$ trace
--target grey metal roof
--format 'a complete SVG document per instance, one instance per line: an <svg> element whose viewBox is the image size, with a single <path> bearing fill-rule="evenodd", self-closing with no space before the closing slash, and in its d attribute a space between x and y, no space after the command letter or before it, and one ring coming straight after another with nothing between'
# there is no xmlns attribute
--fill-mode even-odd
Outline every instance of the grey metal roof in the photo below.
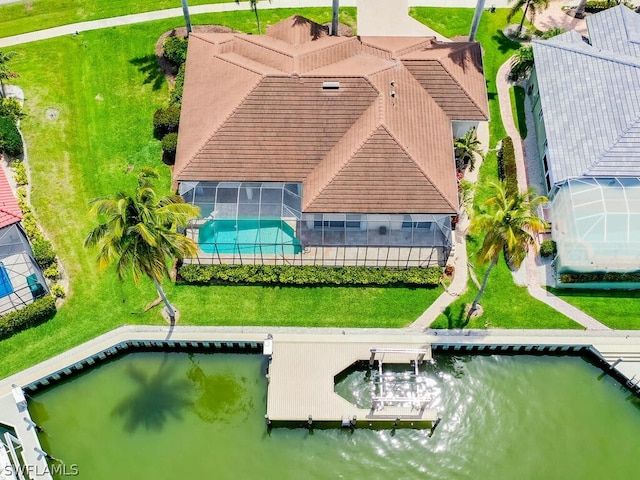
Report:
<svg viewBox="0 0 640 480"><path fill-rule="evenodd" d="M548 146L548 160L552 183L558 183L569 178L584 176L640 176L640 44L635 39L640 38L640 16L625 7L615 7L590 17L588 24L592 46L580 40L575 31L564 34L547 41L533 41L533 49Z"/></svg>

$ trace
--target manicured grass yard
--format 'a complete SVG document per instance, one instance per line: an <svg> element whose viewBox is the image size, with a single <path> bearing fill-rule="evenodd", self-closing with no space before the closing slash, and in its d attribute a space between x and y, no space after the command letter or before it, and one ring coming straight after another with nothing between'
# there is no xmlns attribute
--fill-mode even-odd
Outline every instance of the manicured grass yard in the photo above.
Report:
<svg viewBox="0 0 640 480"><path fill-rule="evenodd" d="M0 6L0 24L2 28L0 32L0 38L53 27L61 25L150 11L181 7L181 0L39 0L27 1L23 0L19 2ZM235 0L188 0L189 6L216 3L227 3Z"/></svg>
<svg viewBox="0 0 640 480"><path fill-rule="evenodd" d="M151 282L144 282L137 288L129 278L119 283L113 270L97 271L94 252L85 251L81 243L93 224L87 213L89 199L112 194L121 189L133 189L139 169L147 164L159 168L163 175L163 188L169 191L171 171L161 163L159 142L152 138L152 115L155 109L166 103L168 92L163 78L156 73L153 47L160 34L180 24L178 19L84 33L11 48L19 53L12 65L21 75L18 83L24 88L29 116L23 122L32 174L32 199L41 222L53 241L71 280L71 294L54 319L43 325L26 331L0 342L0 378L33 364L122 324L163 324L157 308L146 314L135 314L156 297ZM291 288L175 286L167 283L167 293L181 312L181 324L204 325L282 325L360 327L401 327L416 319L442 290L389 288ZM196 23L225 23L237 29L245 25L255 28L255 20L250 11L194 17ZM329 9L273 10L262 13L263 22L272 23L297 11L323 23L331 18ZM60 114L58 120L48 120L47 109L56 109ZM356 15L354 9L344 9L342 21Z"/></svg>

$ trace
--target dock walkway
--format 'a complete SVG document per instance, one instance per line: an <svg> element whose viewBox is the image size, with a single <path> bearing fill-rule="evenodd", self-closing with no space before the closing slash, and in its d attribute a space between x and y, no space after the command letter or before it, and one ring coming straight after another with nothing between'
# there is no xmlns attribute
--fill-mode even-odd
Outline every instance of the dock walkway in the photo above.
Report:
<svg viewBox="0 0 640 480"><path fill-rule="evenodd" d="M267 419L272 422L352 422L352 426L363 420L369 424L382 421L406 420L414 422L430 424L437 420L437 411L427 408L425 400L417 397L389 399L390 406L383 401L366 409L357 407L335 392L335 376L357 362L370 362L373 348L378 350L374 357L376 363L406 364L408 369L413 369L416 361L431 359L431 350L425 336L416 336L408 340L377 336L363 336L358 338L339 336L327 339L294 339L276 336L273 341L273 353L269 368L269 382L267 398Z"/></svg>

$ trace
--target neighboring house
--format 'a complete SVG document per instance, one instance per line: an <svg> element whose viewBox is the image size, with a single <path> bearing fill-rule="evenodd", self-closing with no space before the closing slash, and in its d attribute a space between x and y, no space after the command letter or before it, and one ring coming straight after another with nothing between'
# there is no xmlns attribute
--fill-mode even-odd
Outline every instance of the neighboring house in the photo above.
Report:
<svg viewBox="0 0 640 480"><path fill-rule="evenodd" d="M19 309L32 302L37 298L47 293L46 284L41 272L34 259L30 245L20 223L22 214L3 170L0 168L0 315Z"/></svg>
<svg viewBox="0 0 640 480"><path fill-rule="evenodd" d="M533 104L539 155L551 201L552 236L558 247L558 273L581 272L621 272L640 271L640 16L622 5L587 17L589 40L574 32L569 32L545 41L533 41L535 68L529 88Z"/></svg>
<svg viewBox="0 0 640 480"><path fill-rule="evenodd" d="M327 28L296 15L268 28L266 36L214 33L190 35L177 153L173 176L184 199L200 207L202 218L187 232L199 242L198 262L398 266L444 264L452 247L452 221L458 210L458 194L452 136L460 136L489 117L480 46L476 43L438 43L431 37L329 37Z"/></svg>

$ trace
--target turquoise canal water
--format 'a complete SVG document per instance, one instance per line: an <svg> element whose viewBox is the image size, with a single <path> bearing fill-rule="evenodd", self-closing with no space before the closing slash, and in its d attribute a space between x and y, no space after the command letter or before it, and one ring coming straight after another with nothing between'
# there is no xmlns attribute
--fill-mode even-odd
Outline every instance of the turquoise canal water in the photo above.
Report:
<svg viewBox="0 0 640 480"><path fill-rule="evenodd" d="M269 479L537 479L636 479L640 470L640 403L611 378L580 358L520 356L437 356L435 365L425 367L423 386L428 391L443 420L430 438L424 430L347 430L265 429L266 396L265 363L260 355L171 353L132 353L37 394L30 400L30 412L46 433L40 434L44 449L68 465L77 464L80 479L97 480L231 479L246 478ZM363 402L371 390L363 372L353 372L338 385L341 394Z"/></svg>
<svg viewBox="0 0 640 480"><path fill-rule="evenodd" d="M208 253L231 254L235 253L258 254L296 254L301 252L301 245L292 227L280 219L250 219L224 220L209 220L200 228L198 236L198 244L203 251Z"/></svg>

